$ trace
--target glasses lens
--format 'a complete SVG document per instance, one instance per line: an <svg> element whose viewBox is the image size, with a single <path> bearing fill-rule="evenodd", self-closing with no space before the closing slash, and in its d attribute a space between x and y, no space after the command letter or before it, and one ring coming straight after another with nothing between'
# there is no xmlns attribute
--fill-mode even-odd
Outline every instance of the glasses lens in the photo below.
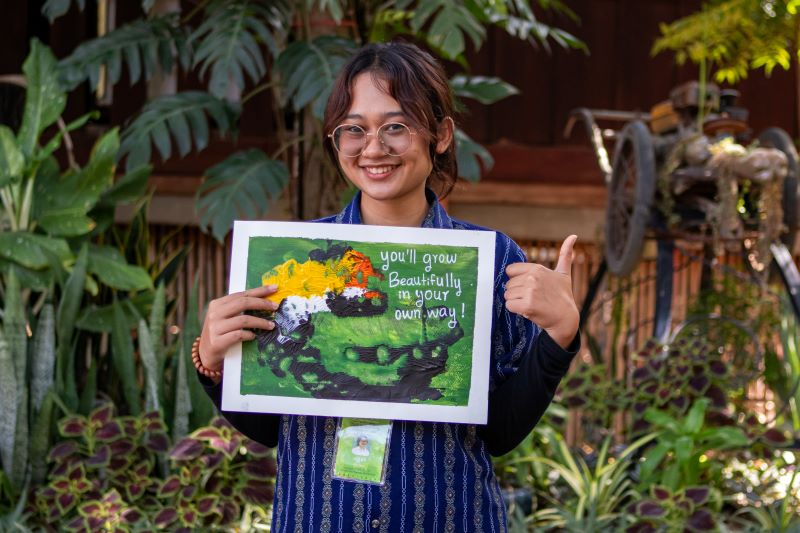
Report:
<svg viewBox="0 0 800 533"><path fill-rule="evenodd" d="M388 155L402 155L408 150L411 144L411 133L408 127L400 123L386 123L378 131L378 135Z"/></svg>
<svg viewBox="0 0 800 533"><path fill-rule="evenodd" d="M354 125L341 125L334 130L333 135L333 140L335 148L344 156L353 157L358 155L362 152L365 145L366 133L361 127Z"/></svg>

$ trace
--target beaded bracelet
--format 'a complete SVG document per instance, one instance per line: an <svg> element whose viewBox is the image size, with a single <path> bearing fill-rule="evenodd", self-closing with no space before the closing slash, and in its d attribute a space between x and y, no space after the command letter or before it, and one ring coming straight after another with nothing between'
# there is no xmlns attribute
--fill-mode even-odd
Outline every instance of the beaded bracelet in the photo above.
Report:
<svg viewBox="0 0 800 533"><path fill-rule="evenodd" d="M193 343L191 353L192 361L197 371L208 378L218 378L222 376L222 370L211 370L205 367L202 363L199 352L199 346L201 337L198 336Z"/></svg>

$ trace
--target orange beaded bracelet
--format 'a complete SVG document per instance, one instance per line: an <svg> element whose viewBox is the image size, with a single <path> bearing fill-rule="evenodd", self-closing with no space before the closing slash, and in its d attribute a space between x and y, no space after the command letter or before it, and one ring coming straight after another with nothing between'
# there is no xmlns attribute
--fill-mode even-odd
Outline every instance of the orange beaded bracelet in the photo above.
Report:
<svg viewBox="0 0 800 533"><path fill-rule="evenodd" d="M191 353L192 361L197 371L208 378L218 378L222 376L222 370L211 370L205 367L202 363L199 352L199 346L201 337L198 336L193 343Z"/></svg>

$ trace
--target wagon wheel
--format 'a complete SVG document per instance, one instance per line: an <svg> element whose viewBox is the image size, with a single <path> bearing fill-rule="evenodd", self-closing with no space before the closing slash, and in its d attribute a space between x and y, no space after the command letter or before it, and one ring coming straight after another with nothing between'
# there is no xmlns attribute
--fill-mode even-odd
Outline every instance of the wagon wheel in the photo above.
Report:
<svg viewBox="0 0 800 533"><path fill-rule="evenodd" d="M799 168L797 151L791 137L782 129L774 127L764 130L758 138L761 147L774 148L784 153L788 161L788 172L784 182L782 201L784 223L788 230L781 240L787 246L789 250L793 250L796 235L798 228L798 205L800 201L800 192L798 188L798 172Z"/></svg>
<svg viewBox="0 0 800 533"><path fill-rule="evenodd" d="M605 253L609 269L615 275L624 276L630 273L639 261L652 205L654 201L656 176L655 157L651 135L646 125L640 120L629 122L622 130L617 140L609 186L606 219L606 240Z"/></svg>

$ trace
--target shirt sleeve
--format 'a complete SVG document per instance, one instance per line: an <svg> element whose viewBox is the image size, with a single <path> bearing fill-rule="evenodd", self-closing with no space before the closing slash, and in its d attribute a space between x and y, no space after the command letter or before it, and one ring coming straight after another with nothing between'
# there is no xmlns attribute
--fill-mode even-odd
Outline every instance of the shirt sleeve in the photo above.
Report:
<svg viewBox="0 0 800 533"><path fill-rule="evenodd" d="M505 306L504 293L508 277L505 272L506 265L527 261L524 252L508 237L499 232L496 243L495 280L495 292L492 331L492 367L490 373L490 388L487 426L479 426L478 432L492 455L501 455L511 450L528 435L550 404L560 381L569 369L572 359L580 347L580 335L576 336L566 350L553 341L548 334L536 325L523 317L508 311Z"/></svg>
<svg viewBox="0 0 800 533"><path fill-rule="evenodd" d="M207 377L198 372L197 376L211 400L223 416L238 430L247 437L268 447L273 447L277 446L279 431L280 415L272 414L229 412L221 411L222 380L216 384Z"/></svg>

